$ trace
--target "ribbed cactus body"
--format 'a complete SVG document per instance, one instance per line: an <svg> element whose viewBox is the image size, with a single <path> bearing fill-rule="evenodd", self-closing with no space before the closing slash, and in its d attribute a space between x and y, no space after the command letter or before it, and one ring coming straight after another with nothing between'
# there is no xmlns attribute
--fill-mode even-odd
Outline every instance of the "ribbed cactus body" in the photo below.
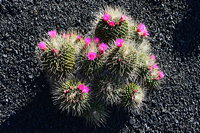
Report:
<svg viewBox="0 0 200 133"><path fill-rule="evenodd" d="M153 79L151 75L149 74L145 77L144 81L145 79L145 84L148 88L152 89L153 88L157 88L159 86L159 82L157 80Z"/></svg>
<svg viewBox="0 0 200 133"><path fill-rule="evenodd" d="M135 24L134 26L130 26L129 30L130 28L129 33L129 38L128 36L129 39L134 41L138 44L141 44L143 41L144 37L140 36L138 32L137 33L137 28Z"/></svg>
<svg viewBox="0 0 200 133"><path fill-rule="evenodd" d="M58 35L52 38L46 39L42 42L46 47L46 49L40 53L39 57L43 66L44 70L49 73L48 74L49 76L58 77L65 77L70 73L71 73L75 63L75 56L77 52L77 47L75 44L80 42L77 42L76 40L75 35L68 36L68 38L63 37L63 35Z"/></svg>
<svg viewBox="0 0 200 133"><path fill-rule="evenodd" d="M112 20L115 22L115 26L113 27L109 26L107 22L101 19L99 21L96 27L95 32L95 36L100 38L100 41L103 42L107 43L108 42L114 40L118 38L127 38L129 33L129 28L128 21L126 20L122 21L124 22L118 22L120 20L119 19L121 18L119 18ZM117 26L116 22L117 23L117 22L120 23Z"/></svg>
<svg viewBox="0 0 200 133"><path fill-rule="evenodd" d="M94 59L95 60L90 60L87 58L87 54L85 52L82 54L80 54L77 60L78 71L82 76L90 78L95 76L99 74L102 71L103 61L102 57L100 56Z"/></svg>
<svg viewBox="0 0 200 133"><path fill-rule="evenodd" d="M143 85L147 88L151 88L150 89L158 87L159 83L158 81L153 78L157 78L153 75L159 70L148 70L148 66L149 67L155 63L156 62L150 59L148 54L146 53L140 53L139 57L138 58L138 71L139 69L138 74L138 80L139 80L138 82Z"/></svg>
<svg viewBox="0 0 200 133"><path fill-rule="evenodd" d="M41 58L42 64L44 67L44 68L49 74L50 75L52 74L58 76L64 76L68 74L72 70L75 63L75 51L74 47L70 44L66 44L65 46L58 51L60 53L55 53L50 49L46 51L43 53Z"/></svg>
<svg viewBox="0 0 200 133"><path fill-rule="evenodd" d="M100 126L105 124L106 122L106 118L108 117L108 113L106 107L106 106L101 103L96 101L92 101L91 106L91 108L83 113L83 115L82 115L86 120L89 125L99 126L100 128Z"/></svg>
<svg viewBox="0 0 200 133"><path fill-rule="evenodd" d="M130 83L126 85L123 89L123 97L122 95L123 106L128 107L128 108L131 107L135 107L139 106L142 102L144 97L144 93L141 87L133 83Z"/></svg>
<svg viewBox="0 0 200 133"><path fill-rule="evenodd" d="M55 104L59 106L62 111L66 111L66 112L76 116L80 116L83 112L84 111L88 109L90 107L88 102L89 100L89 93L83 93L76 87L82 83L74 80L69 80L71 81L66 81L58 85L56 89L52 91L53 96L53 100Z"/></svg>
<svg viewBox="0 0 200 133"><path fill-rule="evenodd" d="M120 89L118 84L114 82L112 81L114 80L109 79L106 77L105 76L103 80L99 80L99 82L95 84L97 84L96 90L95 88L95 93L99 100L108 105L116 105L120 103L121 101L120 95L121 93L121 89Z"/></svg>
<svg viewBox="0 0 200 133"><path fill-rule="evenodd" d="M137 60L137 53L133 48L133 47L129 45L125 45L120 48L116 47L112 48L108 55L107 60L105 64L106 69L107 69L110 74L111 75L107 75L110 76L115 79L118 78L120 79L121 77L126 78L133 72L136 67L135 67Z"/></svg>

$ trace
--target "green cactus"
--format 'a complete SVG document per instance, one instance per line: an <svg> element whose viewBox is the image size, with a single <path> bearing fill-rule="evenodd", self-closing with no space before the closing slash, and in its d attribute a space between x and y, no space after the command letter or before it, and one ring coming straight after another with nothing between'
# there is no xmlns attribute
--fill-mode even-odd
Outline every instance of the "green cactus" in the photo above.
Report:
<svg viewBox="0 0 200 133"><path fill-rule="evenodd" d="M127 108L138 107L140 106L142 102L144 97L144 93L141 87L133 83L130 83L128 84L123 88L122 99L123 106Z"/></svg>
<svg viewBox="0 0 200 133"><path fill-rule="evenodd" d="M94 76L99 74L102 68L102 60L98 58L92 61L87 59L87 57L83 55L78 58L79 60L77 62L77 64L79 68L78 67L79 72L82 76L90 78L90 77L94 77Z"/></svg>
<svg viewBox="0 0 200 133"><path fill-rule="evenodd" d="M97 84L96 82L97 86L96 88L95 86L96 90L95 88L95 93L99 100L108 105L112 105L111 106L115 104L115 105L120 103L121 102L120 93L121 95L121 90L116 82L112 82L114 81L105 77L104 78L103 80L99 80Z"/></svg>
<svg viewBox="0 0 200 133"><path fill-rule="evenodd" d="M89 44L91 45L84 49L84 47L79 54L76 61L78 74L79 73L83 76L85 77L92 78L99 74L102 70L103 65L104 61L104 55L99 53L99 52L96 47L91 48L90 46L95 46L95 44ZM96 58L93 60L89 60L87 56L91 51L91 50L95 52Z"/></svg>
<svg viewBox="0 0 200 133"><path fill-rule="evenodd" d="M105 42L106 43L110 41L115 40L118 38L127 38L129 33L129 28L128 21L126 20L122 21L124 22L119 22L120 17L116 18L113 18L114 23L115 21L115 26L113 27L109 26L107 22L101 19L99 21L96 27L95 32L95 36L100 38L101 42ZM116 23L119 23L119 25L116 25Z"/></svg>
<svg viewBox="0 0 200 133"><path fill-rule="evenodd" d="M159 83L156 79L155 81L156 76L154 75L156 74L158 70L156 69L150 70L152 71L148 70L148 67L153 66L151 65L155 64L155 61L150 59L150 53L149 55L150 49L147 43L145 42L143 42L139 47L138 54L139 52L138 57L138 64L137 66L139 71L138 72L138 80L137 82L147 87L148 88L154 88L158 87Z"/></svg>
<svg viewBox="0 0 200 133"><path fill-rule="evenodd" d="M153 89L151 88L156 88L160 85L159 84L158 80L156 80L151 76L149 74L145 77L144 81L145 79L145 84L148 88Z"/></svg>
<svg viewBox="0 0 200 133"><path fill-rule="evenodd" d="M129 77L135 70L137 62L137 52L132 45L125 44L120 48L116 47L112 48L108 54L106 64L105 62L105 67L109 73L112 78L114 79L118 79L123 78L123 79Z"/></svg>
<svg viewBox="0 0 200 133"><path fill-rule="evenodd" d="M90 107L89 103L89 99L90 95L89 93L85 93L81 92L82 91L78 89L78 85L82 84L83 83L74 80L70 80L68 81L62 82L52 91L53 99L54 103L59 106L62 111L66 111L66 112L75 116L79 116L86 110Z"/></svg>
<svg viewBox="0 0 200 133"><path fill-rule="evenodd" d="M91 103L91 107L90 109L85 111L82 116L86 119L88 125L98 126L99 127L103 125L103 127L106 123L106 118L108 117L108 113L106 107L106 106L101 103L96 101L92 101Z"/></svg>
<svg viewBox="0 0 200 133"><path fill-rule="evenodd" d="M46 44L48 48L40 55L40 59L44 68L48 73L51 77L52 75L58 77L67 76L72 70L74 66L75 62L75 48L72 42L68 41L60 36L58 34L58 36L49 40L46 40L45 43Z"/></svg>
<svg viewBox="0 0 200 133"><path fill-rule="evenodd" d="M141 44L143 42L144 38L145 37L140 36L137 31L137 26L135 25L131 26L130 26L129 30L130 28L129 33L129 38L128 36L129 39L134 41L138 44Z"/></svg>
<svg viewBox="0 0 200 133"><path fill-rule="evenodd" d="M63 34L57 34L56 30L48 31L49 39L41 41L38 45L39 50L37 52L39 58L52 83L56 85L52 89L52 96L54 104L59 105L60 110L72 115L85 118L89 125L100 126L105 125L108 114L108 108L112 107L116 107L120 105L126 109L130 109L140 107L144 98L144 88L156 88L160 81L164 76L163 72L159 70L154 54L152 57L149 42L144 38L149 35L149 34L145 25L141 23L137 25L131 18L126 16L124 11L118 8L109 8L108 6L103 16L99 16L94 30L88 34L94 38L94 39L86 37L84 39L75 33ZM80 81L85 81L93 88L91 92L88 91L91 90Z"/></svg>

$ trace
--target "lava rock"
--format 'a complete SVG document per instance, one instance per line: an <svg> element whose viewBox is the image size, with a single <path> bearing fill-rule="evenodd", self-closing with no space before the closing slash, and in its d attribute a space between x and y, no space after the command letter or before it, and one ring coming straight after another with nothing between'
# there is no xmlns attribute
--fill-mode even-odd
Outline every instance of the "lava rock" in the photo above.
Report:
<svg viewBox="0 0 200 133"><path fill-rule="evenodd" d="M175 0L171 1L155 0L108 0L104 1L98 0L80 0L74 1L70 0L66 2L65 0L42 0L38 1L32 0L19 1L11 0L0 0L0 79L0 133L24 133L28 132L39 133L61 133L65 132L74 133L107 133L148 132L200 132L199 104L200 100L200 26L200 2L195 0ZM132 113L124 115L120 115L119 111L113 110L110 118L106 127L95 128L85 125L85 121L79 118L67 116L59 111L52 103L51 97L49 93L49 83L44 74L35 55L35 48L40 38L47 36L47 31L55 29L59 31L77 28L84 34L91 30L93 25L91 20L95 19L95 14L107 5L124 7L128 14L139 22L143 22L148 28L150 35L150 41L153 48L153 52L156 56L160 66L166 75L160 89L151 91L147 96L145 103L141 108L138 113Z"/></svg>

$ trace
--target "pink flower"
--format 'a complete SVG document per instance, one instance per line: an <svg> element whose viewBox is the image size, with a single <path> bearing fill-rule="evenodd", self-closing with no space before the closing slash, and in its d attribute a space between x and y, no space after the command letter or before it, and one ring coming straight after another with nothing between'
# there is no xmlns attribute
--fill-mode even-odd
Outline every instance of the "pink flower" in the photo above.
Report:
<svg viewBox="0 0 200 133"><path fill-rule="evenodd" d="M87 54L88 60L94 60L96 57L96 53L92 52L91 52Z"/></svg>
<svg viewBox="0 0 200 133"><path fill-rule="evenodd" d="M157 77L155 78L153 79L155 80L159 80L161 78Z"/></svg>
<svg viewBox="0 0 200 133"><path fill-rule="evenodd" d="M164 78L164 74L161 70L161 72L158 72L158 75L160 79Z"/></svg>
<svg viewBox="0 0 200 133"><path fill-rule="evenodd" d="M110 27L114 27L115 25L114 21L109 21L108 24Z"/></svg>
<svg viewBox="0 0 200 133"><path fill-rule="evenodd" d="M89 45L91 43L91 39L89 38L85 38L84 41L86 45Z"/></svg>
<svg viewBox="0 0 200 133"><path fill-rule="evenodd" d="M137 28L137 32L142 32L146 31L146 28L144 24L140 23Z"/></svg>
<svg viewBox="0 0 200 133"><path fill-rule="evenodd" d="M126 17L128 16L123 15L120 17L120 22L122 22L129 17Z"/></svg>
<svg viewBox="0 0 200 133"><path fill-rule="evenodd" d="M137 28L137 32L139 32L141 36L145 36L149 35L149 34L144 24L140 23Z"/></svg>
<svg viewBox="0 0 200 133"><path fill-rule="evenodd" d="M94 41L95 43L99 43L100 39L98 37L94 37Z"/></svg>
<svg viewBox="0 0 200 133"><path fill-rule="evenodd" d="M120 25L120 22L118 22L114 23L118 26Z"/></svg>
<svg viewBox="0 0 200 133"><path fill-rule="evenodd" d="M54 47L52 50L53 53L58 54L58 49L57 51Z"/></svg>
<svg viewBox="0 0 200 133"><path fill-rule="evenodd" d="M73 34L71 31L69 34L70 38Z"/></svg>
<svg viewBox="0 0 200 133"><path fill-rule="evenodd" d="M82 38L79 34L76 38L78 40L80 40Z"/></svg>
<svg viewBox="0 0 200 133"><path fill-rule="evenodd" d="M66 94L66 93L70 91L68 90L64 90L63 92Z"/></svg>
<svg viewBox="0 0 200 133"><path fill-rule="evenodd" d="M47 48L45 44L43 43L45 42L40 42L38 45L39 48L43 51L45 51Z"/></svg>
<svg viewBox="0 0 200 133"><path fill-rule="evenodd" d="M78 88L80 90L81 90L85 87L83 86L85 85L82 84L78 85L77 89Z"/></svg>
<svg viewBox="0 0 200 133"><path fill-rule="evenodd" d="M103 20L107 22L110 18L110 15L106 13L105 13L102 18Z"/></svg>
<svg viewBox="0 0 200 133"><path fill-rule="evenodd" d="M150 58L151 60L155 60L156 59L154 55L151 55Z"/></svg>
<svg viewBox="0 0 200 133"><path fill-rule="evenodd" d="M122 44L124 43L124 40L119 38L115 41L116 46L120 48L121 46L122 48Z"/></svg>
<svg viewBox="0 0 200 133"><path fill-rule="evenodd" d="M158 69L158 65L157 64L153 64L152 67L154 69Z"/></svg>
<svg viewBox="0 0 200 133"><path fill-rule="evenodd" d="M69 37L69 34L64 33L63 32L62 37L65 38Z"/></svg>
<svg viewBox="0 0 200 133"><path fill-rule="evenodd" d="M135 89L132 91L135 93L138 91Z"/></svg>
<svg viewBox="0 0 200 133"><path fill-rule="evenodd" d="M155 78L153 79L155 80L159 80L163 78L164 78L164 73L162 72L158 72L158 76Z"/></svg>
<svg viewBox="0 0 200 133"><path fill-rule="evenodd" d="M104 43L101 43L99 46L100 51L105 51L106 50L108 46Z"/></svg>
<svg viewBox="0 0 200 133"><path fill-rule="evenodd" d="M91 90L86 86L84 86L81 91L83 92L81 93L87 93Z"/></svg>
<svg viewBox="0 0 200 133"><path fill-rule="evenodd" d="M149 35L150 34L146 31L145 33L144 31L142 35L141 33L141 36L145 36L144 37Z"/></svg>
<svg viewBox="0 0 200 133"><path fill-rule="evenodd" d="M147 68L148 70L152 71L153 70L151 66Z"/></svg>
<svg viewBox="0 0 200 133"><path fill-rule="evenodd" d="M51 30L53 31L49 31L48 34L51 38L57 37L56 36L56 30Z"/></svg>

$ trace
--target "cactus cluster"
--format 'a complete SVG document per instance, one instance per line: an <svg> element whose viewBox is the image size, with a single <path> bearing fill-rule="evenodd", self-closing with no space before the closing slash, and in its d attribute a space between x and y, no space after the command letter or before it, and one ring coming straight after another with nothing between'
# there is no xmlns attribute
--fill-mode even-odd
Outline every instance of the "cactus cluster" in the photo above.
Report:
<svg viewBox="0 0 200 133"><path fill-rule="evenodd" d="M58 33L55 31L48 31L49 39L43 39L38 45L37 53L43 67L49 76L52 83L52 97L53 101L62 111L75 116L83 117L88 123L99 126L105 125L106 119L109 115L109 109L113 106L117 106L123 108L128 111L140 107L145 96L145 92L149 89L158 87L160 81L164 76L163 72L159 69L155 56L151 52L150 45L146 38L149 34L144 24L137 24L129 17L125 13L118 9L108 8L103 15L97 17L97 22L94 28L94 35L90 37L84 37L73 32L65 33Z"/></svg>

